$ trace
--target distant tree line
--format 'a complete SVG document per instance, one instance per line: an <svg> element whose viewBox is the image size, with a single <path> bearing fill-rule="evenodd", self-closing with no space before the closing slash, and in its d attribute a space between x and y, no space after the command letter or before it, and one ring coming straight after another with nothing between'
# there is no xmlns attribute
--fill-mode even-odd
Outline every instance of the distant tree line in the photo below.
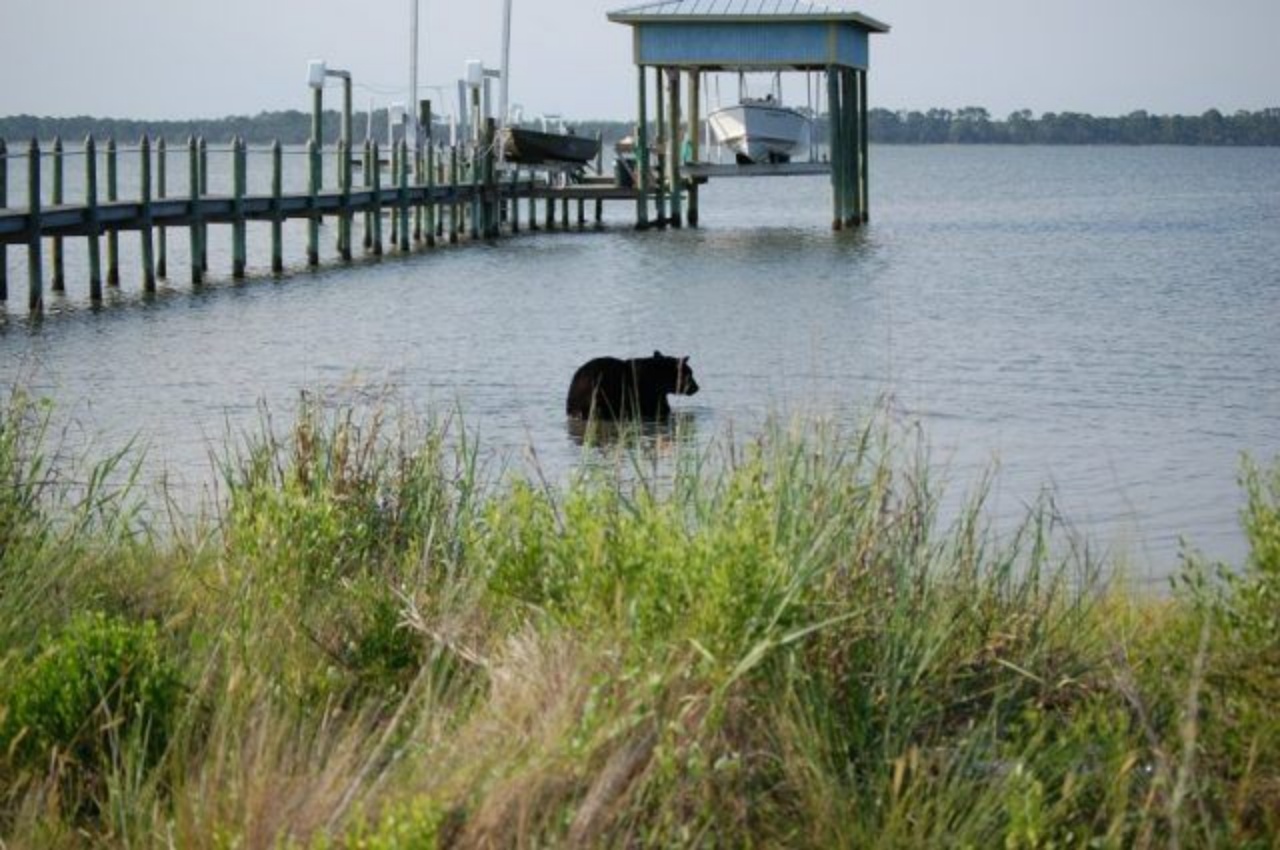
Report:
<svg viewBox="0 0 1280 850"><path fill-rule="evenodd" d="M1003 120L994 118L982 107L966 107L958 110L896 111L879 108L870 111L870 140L885 144L1067 144L1251 146L1280 146L1280 108L1236 112L1227 116L1214 108L1198 116L1155 115L1139 110L1120 117L1102 117L1073 112L1045 113L1037 117L1029 110L1016 111ZM310 113L288 110L213 119L169 121L83 117L53 118L24 115L0 117L0 137L12 142L36 137L45 141L57 136L71 143L91 134L99 138L113 137L122 141L135 140L146 134L153 139L164 138L171 144L181 144L191 135L217 142L240 136L251 144L265 144L277 139L284 144L304 144L310 138ZM630 121L572 121L568 126L579 135L602 136L607 145L633 132ZM377 109L371 119L366 112L354 114L356 139L363 139L368 127L381 142L387 138L387 112ZM324 143L331 144L338 138L340 115L331 109L324 114ZM436 124L436 138L448 139L448 126ZM818 117L817 139L825 138L825 118Z"/></svg>

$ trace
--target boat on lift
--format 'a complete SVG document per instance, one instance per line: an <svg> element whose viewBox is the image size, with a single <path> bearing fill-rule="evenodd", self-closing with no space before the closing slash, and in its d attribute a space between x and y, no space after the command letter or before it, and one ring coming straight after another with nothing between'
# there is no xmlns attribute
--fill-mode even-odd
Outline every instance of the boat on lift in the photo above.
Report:
<svg viewBox="0 0 1280 850"><path fill-rule="evenodd" d="M558 116L544 116L541 120L541 130L511 124L501 129L501 142L506 161L526 165L584 165L596 158L601 146L597 139L575 135L566 129Z"/></svg>
<svg viewBox="0 0 1280 850"><path fill-rule="evenodd" d="M708 122L717 141L735 153L738 164L777 163L789 162L795 152L807 144L811 122L805 114L782 104L780 74L775 74L772 90L762 98L747 97L744 76L739 77L739 100L737 104L715 110L708 115Z"/></svg>

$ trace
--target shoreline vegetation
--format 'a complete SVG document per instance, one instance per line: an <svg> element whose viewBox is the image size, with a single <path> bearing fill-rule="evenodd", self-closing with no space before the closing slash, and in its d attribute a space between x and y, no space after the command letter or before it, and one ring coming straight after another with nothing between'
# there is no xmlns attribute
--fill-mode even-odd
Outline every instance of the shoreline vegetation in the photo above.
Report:
<svg viewBox="0 0 1280 850"><path fill-rule="evenodd" d="M1200 115L1156 115L1140 110L1121 116L1096 116L1075 112L1045 113L1038 116L1028 110L1017 111L1002 119L993 116L981 106L957 109L899 110L876 108L869 110L869 140L881 144L966 144L1280 146L1280 107L1226 114L1213 108ZM144 135L178 144L193 136L214 139L240 137L251 143L305 144L310 136L310 114L296 110L261 112L256 115L190 120L152 120L93 117L44 117L29 115L0 116L0 139L81 139L85 137L132 139ZM633 132L631 121L596 120L567 123L578 135L599 136L609 145ZM341 114L329 109L324 116L329 142L336 140ZM380 135L388 125L386 110L374 110L371 124ZM820 143L826 138L826 118L819 115L814 132ZM356 112L352 121L358 129L368 125L368 112ZM449 138L448 125L436 123L436 138Z"/></svg>
<svg viewBox="0 0 1280 850"><path fill-rule="evenodd" d="M218 447L218 500L207 516L181 516L144 494L129 450L95 462L67 459L50 430L50 407L17 390L0 404L0 845L15 847L131 846L352 848L537 846L1272 847L1280 837L1280 468L1243 467L1243 520L1252 554L1230 569L1189 554L1168 596L1138 595L1066 534L1049 501L1032 507L1017 533L996 537L986 523L981 489L953 521L940 521L938 487L916 442L877 420L854 434L803 423L672 455L670 476L654 477L644 441L597 451L568 484L551 487L536 474L486 472L476 442L450 417L424 419L385 408L323 408L304 399L288 426L271 424Z"/></svg>

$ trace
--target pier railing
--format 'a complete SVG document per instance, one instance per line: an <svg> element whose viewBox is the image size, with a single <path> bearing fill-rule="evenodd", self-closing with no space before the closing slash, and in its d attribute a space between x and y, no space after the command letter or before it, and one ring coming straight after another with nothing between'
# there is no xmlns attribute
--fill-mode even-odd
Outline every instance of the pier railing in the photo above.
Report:
<svg viewBox="0 0 1280 850"><path fill-rule="evenodd" d="M232 278L244 278L247 267L246 230L252 222L269 224L272 273L284 271L284 223L290 219L306 221L306 265L320 264L322 222L335 219L335 249L343 262L355 258L357 232L362 252L376 257L387 251L408 252L462 239L489 239L521 229L521 202L527 202L527 227L539 229L537 202L545 202L544 227L556 228L556 203L560 204L560 227L570 228L570 201L577 201L579 227L586 224L585 203L595 201L595 225L601 223L604 200L635 201L635 190L602 179L586 184L565 184L551 170L499 168L494 151L495 129L490 125L481 144L447 147L428 144L415 152L402 140L388 150L371 139L354 151L342 144L322 150L313 142L303 148L286 149L279 144L251 148L241 139L214 146L202 138L190 138L182 145L144 137L135 145L122 146L110 138L100 145L92 136L71 150L59 138L44 146L34 140L15 149L0 139L0 302L9 299L8 246L26 245L29 311L42 311L46 278L44 243L49 242L48 283L54 292L66 291L66 239L85 240L90 300L102 301L104 288L121 286L120 233L137 232L141 287L149 293L170 276L170 231L185 229L191 283L202 284L209 270L209 227L230 226Z"/></svg>

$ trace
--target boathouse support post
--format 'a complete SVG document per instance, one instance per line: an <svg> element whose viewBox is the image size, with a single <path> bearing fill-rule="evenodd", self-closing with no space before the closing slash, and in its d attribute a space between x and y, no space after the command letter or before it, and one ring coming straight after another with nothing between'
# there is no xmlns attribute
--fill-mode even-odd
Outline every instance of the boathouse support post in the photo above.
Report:
<svg viewBox="0 0 1280 850"><path fill-rule="evenodd" d="M561 226L563 230L569 230L570 226L570 199L566 196L561 198Z"/></svg>
<svg viewBox="0 0 1280 850"><path fill-rule="evenodd" d="M351 182L351 155L348 140L344 137L338 141L339 175L340 180L339 195L339 221L337 247L342 261L349 262L352 258L351 240L353 212L350 204Z"/></svg>
<svg viewBox="0 0 1280 850"><path fill-rule="evenodd" d="M106 150L106 180L107 200L109 203L118 201L117 162L117 146L114 138L108 138ZM107 232L107 265L106 282L109 287L118 287L120 283L119 266L118 233L116 229L112 228Z"/></svg>
<svg viewBox="0 0 1280 850"><path fill-rule="evenodd" d="M102 300L102 284L100 242L101 227L98 203L96 143L91 133L84 141L86 223L86 240L88 259L90 300L96 304Z"/></svg>
<svg viewBox="0 0 1280 850"><path fill-rule="evenodd" d="M537 214L537 202L535 190L536 186L536 171L531 169L529 174L528 215L528 226L530 230L535 232L539 230L539 226Z"/></svg>
<svg viewBox="0 0 1280 850"><path fill-rule="evenodd" d="M408 151L407 140L402 138L399 143L399 163L397 200L398 222L398 247L401 252L408 252L410 248L409 217L408 168Z"/></svg>
<svg viewBox="0 0 1280 850"><path fill-rule="evenodd" d="M697 68L689 71L688 90L688 133L691 144L691 157L694 162L701 162L701 73ZM699 189L697 183L691 181L688 187L687 221L690 227L696 228L699 223Z"/></svg>
<svg viewBox="0 0 1280 850"><path fill-rule="evenodd" d="M839 230L843 228L844 188L842 142L843 121L840 99L840 81L837 69L833 66L827 67L828 120L828 156L831 167L831 180L833 196L833 209L832 226L833 230Z"/></svg>
<svg viewBox="0 0 1280 850"><path fill-rule="evenodd" d="M861 115L860 130L860 194L861 200L860 204L861 220L865 223L870 221L869 210L869 123L868 80L868 71L864 69L858 72L859 94L859 106Z"/></svg>
<svg viewBox="0 0 1280 850"><path fill-rule="evenodd" d="M198 285L203 281L203 267L200 260L202 255L201 240L202 229L200 224L202 213L200 192L198 143L194 136L188 136L189 207L189 230L190 260L192 283Z"/></svg>
<svg viewBox="0 0 1280 850"><path fill-rule="evenodd" d="M842 72L844 99L843 97L845 125L845 198L844 227L851 228L860 224L861 215L859 209L858 185L859 165L859 119L855 70L847 69Z"/></svg>
<svg viewBox="0 0 1280 850"><path fill-rule="evenodd" d="M28 303L29 312L33 314L41 312L43 308L43 281L41 231L41 154L37 140L33 139L28 144L28 257L29 292Z"/></svg>
<svg viewBox="0 0 1280 850"><path fill-rule="evenodd" d="M378 166L372 155L372 137L366 136L363 147L362 162L363 184L366 189L372 188L372 173ZM372 247L372 219L375 214L381 214L375 198L365 209L363 215L363 247L366 252L370 251Z"/></svg>
<svg viewBox="0 0 1280 850"><path fill-rule="evenodd" d="M637 94L638 112L634 141L635 167L634 181L637 192L636 199L636 225L638 229L646 229L649 223L648 219L649 185L648 144L646 75L646 69L642 66L638 66L638 90Z"/></svg>
<svg viewBox="0 0 1280 850"><path fill-rule="evenodd" d="M307 262L312 268L319 265L319 232L321 216L318 207L318 196L320 187L321 171L320 157L316 140L314 136L308 143L307 149L309 166L308 191L308 203L310 214L308 222Z"/></svg>
<svg viewBox="0 0 1280 850"><path fill-rule="evenodd" d="M548 173L547 182L547 192L545 196L545 225L547 230L551 231L555 229L555 199L551 193L551 177Z"/></svg>
<svg viewBox="0 0 1280 850"><path fill-rule="evenodd" d="M512 171L510 191L510 203L509 208L511 213L510 222L510 230L512 234L518 234L520 231L520 218L519 203L520 181L519 182L520 172L519 167L517 164Z"/></svg>
<svg viewBox="0 0 1280 850"><path fill-rule="evenodd" d="M656 103L654 147L658 158L655 169L657 176L655 196L656 219L660 228L668 225L666 199L666 177L665 154L667 139L665 101L664 68L655 67L655 90Z"/></svg>
<svg viewBox="0 0 1280 850"><path fill-rule="evenodd" d="M282 206L283 184L283 159L282 146L277 138L271 145L272 170L271 187L272 196L271 203L271 265L272 273L278 275L284 271L283 253L283 213Z"/></svg>
<svg viewBox="0 0 1280 850"><path fill-rule="evenodd" d="M7 146L4 140L0 137L0 208L6 208L8 201L8 153ZM7 245L0 243L0 303L6 302L8 298Z"/></svg>
<svg viewBox="0 0 1280 850"><path fill-rule="evenodd" d="M202 197L207 197L209 193L209 166L207 141L203 136L198 139L199 159L199 173L200 193ZM208 223L202 215L200 227L201 231L200 238L200 261L202 272L207 273L209 269L208 253L209 237Z"/></svg>
<svg viewBox="0 0 1280 850"><path fill-rule="evenodd" d="M64 201L64 147L60 136L55 136L53 144L51 202L54 207L61 206ZM52 292L65 292L64 241L62 237L56 236L52 238L51 252L52 274Z"/></svg>
<svg viewBox="0 0 1280 850"><path fill-rule="evenodd" d="M140 259L142 268L144 292L150 294L156 292L156 279L154 257L153 231L151 142L148 135L144 134L139 143L140 182L139 187L140 213L139 231L140 237Z"/></svg>
<svg viewBox="0 0 1280 850"><path fill-rule="evenodd" d="M234 279L241 279L245 277L247 261L245 199L247 180L247 155L246 144L243 138L237 136L232 143L232 162L233 166L232 183L233 200L232 205L232 274Z"/></svg>
<svg viewBox="0 0 1280 850"><path fill-rule="evenodd" d="M162 134L157 142L156 151L156 197L162 201L167 197L167 144L165 138ZM156 276L160 279L167 279L167 228L161 225L157 230Z"/></svg>
<svg viewBox="0 0 1280 850"><path fill-rule="evenodd" d="M667 151L671 225L679 230L683 225L682 179L681 171L682 135L681 131L682 117L682 103L680 82L681 72L678 67L667 68L667 81L669 89L668 102L668 138Z"/></svg>
<svg viewBox="0 0 1280 850"><path fill-rule="evenodd" d="M379 161L379 146L376 140L371 140L370 145L373 166L371 170L372 204L372 250L374 255L380 257L383 252L382 225L381 172Z"/></svg>

